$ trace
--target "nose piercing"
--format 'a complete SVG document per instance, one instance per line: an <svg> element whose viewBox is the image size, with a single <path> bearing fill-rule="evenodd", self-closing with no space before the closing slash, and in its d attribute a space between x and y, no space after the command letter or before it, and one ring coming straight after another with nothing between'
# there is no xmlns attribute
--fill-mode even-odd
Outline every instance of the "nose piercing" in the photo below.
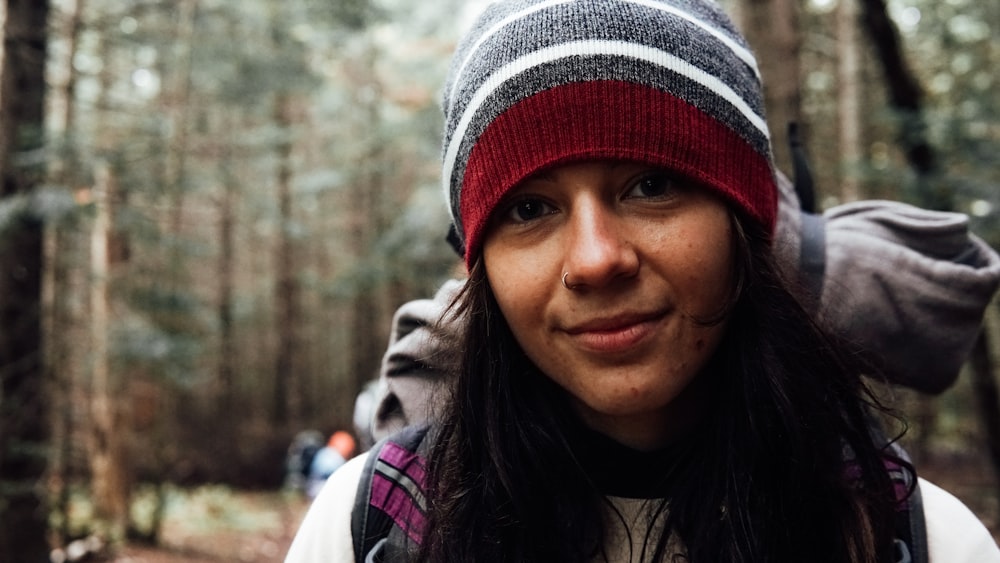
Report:
<svg viewBox="0 0 1000 563"><path fill-rule="evenodd" d="M561 279L562 283L562 284L566 289L571 290L571 291L575 289L576 285L575 284L571 285L567 283L567 279L569 274L567 270L563 275Z"/></svg>

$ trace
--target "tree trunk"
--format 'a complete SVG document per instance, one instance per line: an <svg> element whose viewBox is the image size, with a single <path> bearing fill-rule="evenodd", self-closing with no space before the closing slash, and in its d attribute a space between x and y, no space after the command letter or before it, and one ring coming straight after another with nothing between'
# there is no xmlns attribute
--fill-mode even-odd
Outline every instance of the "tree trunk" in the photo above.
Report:
<svg viewBox="0 0 1000 563"><path fill-rule="evenodd" d="M986 438L987 450L994 472L994 497L1000 509L1000 394L993 370L994 363L991 347L991 336L995 334L996 323L987 322L977 338L971 354L970 363L973 388L977 403L982 429Z"/></svg>
<svg viewBox="0 0 1000 563"><path fill-rule="evenodd" d="M840 0L836 13L837 74L838 78L837 97L838 117L837 121L840 157L840 198L842 202L856 201L861 198L859 176L861 161L861 134L859 106L860 97L858 41L856 35L858 20L857 7L854 0Z"/></svg>
<svg viewBox="0 0 1000 563"><path fill-rule="evenodd" d="M296 248L293 231L293 203L291 183L292 171L291 155L292 147L292 95L285 93L278 93L275 98L274 117L281 138L276 149L278 166L276 178L278 195L279 225L276 261L277 273L275 302L278 345L275 367L275 397L274 412L275 422L280 425L289 424L294 427L299 423L302 412L302 375L297 364L299 325L301 321L298 301L299 293L295 256Z"/></svg>
<svg viewBox="0 0 1000 563"><path fill-rule="evenodd" d="M923 93L918 81L912 72L903 54L898 32L889 15L884 0L862 0L863 22L867 33L878 54L880 63L885 76L891 104L900 116L901 127L899 138L909 164L917 176L916 199L918 205L929 209L950 210L954 207L953 190L940 176L940 169L935 152L928 138L923 110Z"/></svg>
<svg viewBox="0 0 1000 563"><path fill-rule="evenodd" d="M95 175L94 195L95 215L91 241L91 273L90 312L92 333L91 346L92 367L91 400L91 439L89 455L92 475L92 497L98 533L114 546L125 540L129 514L130 485L125 454L125 436L117 401L120 389L110 368L109 325L109 295L108 289L110 272L108 251L111 227L109 204L108 200L115 178L107 163L99 163Z"/></svg>
<svg viewBox="0 0 1000 563"><path fill-rule="evenodd" d="M44 280L46 327L42 330L46 344L45 361L46 378L53 383L51 398L52 424L52 446L48 474L48 494L59 525L50 530L50 545L63 547L69 539L69 508L70 497L68 484L72 454L74 419L77 414L73 398L79 388L82 375L79 367L86 363L80 356L80 347L73 345L83 316L71 296L81 295L86 285L81 270L74 267L74 260L82 254L80 233L74 223L49 225L46 234ZM67 26L63 29L67 50L64 62L65 74L62 88L52 90L62 98L59 104L62 109L61 135L63 147L60 157L53 164L50 175L56 185L67 190L76 189L80 171L75 140L75 97L77 73L74 64L82 22L83 0L76 0L67 16Z"/></svg>
<svg viewBox="0 0 1000 563"><path fill-rule="evenodd" d="M85 379L89 371L87 367L90 357L88 347L79 345L89 339L87 303L78 297L87 295L89 284L89 274L86 262L89 251L88 233L79 226L78 221L72 220L52 225L46 230L45 271L44 279L45 303L44 354L46 377L52 384L50 415L52 422L51 448L47 480L48 497L53 504L51 508L59 525L50 530L50 542L52 546L64 546L69 539L70 482L74 467L78 467L85 447L82 438L89 423L88 408L81 405L81 395L87 393Z"/></svg>
<svg viewBox="0 0 1000 563"><path fill-rule="evenodd" d="M186 159L188 148L188 118L191 83L191 54L195 20L197 12L197 0L183 0L177 3L177 23L175 45L177 52L177 70L174 83L169 92L167 103L172 133L169 141L166 166L166 183L172 202L170 208L170 233L177 239L181 233L186 193ZM174 272L175 277L181 277L180 270L184 261L179 252L180 245L175 245L170 267ZM176 278L177 288L184 282Z"/></svg>
<svg viewBox="0 0 1000 563"><path fill-rule="evenodd" d="M50 419L46 411L48 387L45 381L40 356L42 349L41 314L44 219L26 206L0 227L0 496L0 561L44 561L48 558L47 529L47 509L41 484L45 471ZM19 197L27 201L44 176L44 160L41 156L44 128L45 73L49 4L48 0L7 0L3 34L3 53L0 62L0 204L13 205Z"/></svg>
<svg viewBox="0 0 1000 563"><path fill-rule="evenodd" d="M51 128L59 132L62 142L59 157L52 162L50 168L50 175L57 184L69 188L76 187L80 172L78 148L79 141L76 137L76 111L75 96L78 76L78 72L74 64L78 51L80 34L83 29L83 20L82 16L86 0L75 0L62 15L65 23L61 30L66 51L66 55L60 66L64 71L61 88L51 88L55 96L50 108L62 110L53 112L55 118Z"/></svg>
<svg viewBox="0 0 1000 563"><path fill-rule="evenodd" d="M236 215L235 207L239 185L233 169L232 145L225 139L220 158L220 174L222 178L222 195L219 205L219 229L218 233L220 247L218 265L218 312L220 339L219 358L217 369L217 400L224 412L230 412L235 406L236 383L235 379L236 369L235 361L237 352L235 340L233 314L235 289ZM230 131L236 125L231 123Z"/></svg>
<svg viewBox="0 0 1000 563"><path fill-rule="evenodd" d="M210 395L212 403L216 405L220 412L237 412L237 363L240 356L236 345L235 324L233 316L236 291L236 250L237 206L239 185L232 154L234 139L230 133L237 127L236 119L229 119L235 112L223 110L222 129L226 133L219 133L218 155L218 172L221 182L221 194L217 202L219 255L216 265L217 279L217 315L219 328L216 376ZM220 459L239 460L239 434L240 422L236 417L224 416L218 421L214 439L214 447ZM235 470L240 466L237 462L226 466ZM226 475L235 479L237 475Z"/></svg>
<svg viewBox="0 0 1000 563"><path fill-rule="evenodd" d="M753 49L762 75L767 118L777 167L782 170L791 170L791 160L787 146L786 130L789 123L801 121L800 51L801 47L801 38L799 26L799 8L797 0L743 0L737 11L745 37Z"/></svg>

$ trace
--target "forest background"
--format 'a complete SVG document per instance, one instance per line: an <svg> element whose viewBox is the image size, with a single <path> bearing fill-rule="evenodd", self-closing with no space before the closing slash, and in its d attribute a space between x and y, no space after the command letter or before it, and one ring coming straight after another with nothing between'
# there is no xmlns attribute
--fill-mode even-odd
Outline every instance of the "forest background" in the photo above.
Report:
<svg viewBox="0 0 1000 563"><path fill-rule="evenodd" d="M253 504L224 508L231 491L280 491L287 448L298 431L350 429L355 396L378 372L392 313L404 301L431 295L444 279L460 274L459 261L444 241L448 221L439 186L440 113L437 96L454 42L484 2L468 0L5 0L0 6L4 35L0 84L0 561L42 561L77 537L101 538L102 551L113 554L138 541L163 544L177 496L212 497L216 512L253 513ZM816 180L820 209L862 198L892 199L970 214L972 230L996 248L1000 243L1000 3L971 0L730 0L725 3L758 52L779 168L791 173L785 124L799 122ZM957 491L990 525L997 526L1000 455L996 355L1000 331L994 302L973 359L949 391L934 397L900 390L893 398L911 420L907 443L921 466ZM241 560L277 561L305 501L281 494L278 542Z"/></svg>

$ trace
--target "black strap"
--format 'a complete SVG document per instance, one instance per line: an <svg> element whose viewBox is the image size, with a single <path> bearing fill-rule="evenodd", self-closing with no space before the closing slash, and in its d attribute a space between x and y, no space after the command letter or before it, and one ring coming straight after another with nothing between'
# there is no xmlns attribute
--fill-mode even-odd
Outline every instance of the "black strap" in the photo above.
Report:
<svg viewBox="0 0 1000 563"><path fill-rule="evenodd" d="M905 487L911 494L905 499L905 503L896 513L895 530L896 538L896 563L929 563L929 551L924 510L919 484L916 480L916 476L910 471L902 470L899 474ZM911 460L907 452L894 441L889 446L892 453L912 466Z"/></svg>
<svg viewBox="0 0 1000 563"><path fill-rule="evenodd" d="M826 245L825 236L826 220L824 216L805 212L800 212L800 243L799 276L803 284L817 305L822 294L825 273L826 253Z"/></svg>
<svg viewBox="0 0 1000 563"><path fill-rule="evenodd" d="M807 291L813 305L818 305L822 293L825 270L825 234L826 222L824 217L816 212L816 197L814 180L799 132L799 125L795 122L790 122L787 127L788 143L792 160L794 189L799 200L800 220L800 248L799 267L800 281Z"/></svg>
<svg viewBox="0 0 1000 563"><path fill-rule="evenodd" d="M794 187L800 203L800 209L807 213L816 213L817 207L813 177L799 132L799 128L797 122L789 122L787 129L788 140L793 166Z"/></svg>
<svg viewBox="0 0 1000 563"><path fill-rule="evenodd" d="M386 441L384 439L372 447L366 460L358 487L351 519L351 531L355 557L353 561L360 562L365 561L367 531L369 524L371 489L378 457Z"/></svg>
<svg viewBox="0 0 1000 563"><path fill-rule="evenodd" d="M870 411L868 428L872 438L878 445L886 447L895 459L903 462L899 463L891 458L885 460L886 468L894 485L898 482L903 490L896 489L899 504L895 513L894 528L895 540L894 563L929 563L929 552L923 503L918 481L908 452L896 441L888 439L881 421Z"/></svg>
<svg viewBox="0 0 1000 563"><path fill-rule="evenodd" d="M917 484L908 500L908 507L906 510L906 523L909 529L909 542L911 559L913 563L929 563L929 547L927 541L926 521L924 515L924 509L919 485ZM902 515L898 517L902 520Z"/></svg>

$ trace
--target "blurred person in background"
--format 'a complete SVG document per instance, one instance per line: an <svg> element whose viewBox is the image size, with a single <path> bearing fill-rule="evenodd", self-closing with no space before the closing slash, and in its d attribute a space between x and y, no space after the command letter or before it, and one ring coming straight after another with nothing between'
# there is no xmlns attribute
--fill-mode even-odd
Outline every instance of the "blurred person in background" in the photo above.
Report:
<svg viewBox="0 0 1000 563"><path fill-rule="evenodd" d="M346 463L354 455L356 444L355 439L346 431L338 430L331 435L326 445L317 451L310 464L306 490L309 498L315 498L329 477Z"/></svg>

